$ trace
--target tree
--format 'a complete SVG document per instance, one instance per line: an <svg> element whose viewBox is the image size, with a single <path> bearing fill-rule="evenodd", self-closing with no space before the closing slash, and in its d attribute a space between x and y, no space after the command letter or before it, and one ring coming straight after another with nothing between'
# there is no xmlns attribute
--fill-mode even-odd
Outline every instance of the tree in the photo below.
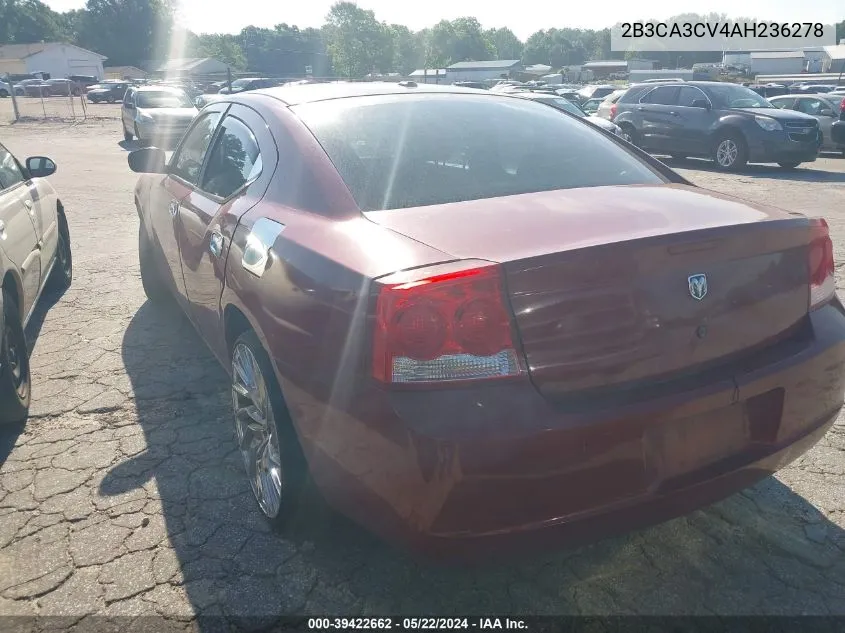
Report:
<svg viewBox="0 0 845 633"><path fill-rule="evenodd" d="M184 51L170 51L170 39L173 20L173 8L167 0L88 0L84 13L79 21L78 44L107 56L111 65L139 65L145 60L157 59L164 56L183 57Z"/></svg>
<svg viewBox="0 0 845 633"><path fill-rule="evenodd" d="M465 17L450 21L442 20L433 27L428 33L427 44L432 58L441 61L446 65L463 61L480 61L493 59L495 55L494 45L485 35L477 18Z"/></svg>
<svg viewBox="0 0 845 633"><path fill-rule="evenodd" d="M189 44L186 48L186 57L209 57L217 59L227 64L234 70L244 70L247 66L246 57L241 45L239 36L227 34L201 34L190 38Z"/></svg>
<svg viewBox="0 0 845 633"><path fill-rule="evenodd" d="M492 29L485 32L486 39L492 44L496 58L501 60L510 59L521 59L523 52L523 44L509 28L503 27L504 28Z"/></svg>
<svg viewBox="0 0 845 633"><path fill-rule="evenodd" d="M407 75L424 65L424 48L422 44L422 39L409 30L406 26L393 24L388 27L392 33L394 57L392 67L396 71L404 75Z"/></svg>
<svg viewBox="0 0 845 633"><path fill-rule="evenodd" d="M0 44L15 43L36 43L48 41L70 41L71 35L67 29L67 23L62 15L52 10L39 0L0 0Z"/></svg>
<svg viewBox="0 0 845 633"><path fill-rule="evenodd" d="M384 47L392 46L391 35L385 25L376 20L373 11L362 9L352 2L340 1L332 6L327 17L327 21L322 30L328 52L336 70L347 77L361 77L375 70L390 70L384 67L386 63L392 62L392 51L389 60Z"/></svg>

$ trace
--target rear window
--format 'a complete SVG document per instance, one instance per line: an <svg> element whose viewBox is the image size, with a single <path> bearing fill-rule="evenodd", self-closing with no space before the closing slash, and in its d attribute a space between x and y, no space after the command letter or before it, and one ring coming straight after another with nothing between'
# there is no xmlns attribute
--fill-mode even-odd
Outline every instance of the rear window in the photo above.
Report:
<svg viewBox="0 0 845 633"><path fill-rule="evenodd" d="M560 189L614 185L655 184L665 182L654 170L602 133L543 104L515 98L449 94L384 97L355 97L304 104L293 108L322 145L362 210L374 211L441 204Z"/></svg>

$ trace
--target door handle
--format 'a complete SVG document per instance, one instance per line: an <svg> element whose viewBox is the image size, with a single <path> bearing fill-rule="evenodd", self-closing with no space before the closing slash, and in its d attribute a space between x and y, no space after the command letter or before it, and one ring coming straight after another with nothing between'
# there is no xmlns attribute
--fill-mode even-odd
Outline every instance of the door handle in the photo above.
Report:
<svg viewBox="0 0 845 633"><path fill-rule="evenodd" d="M209 245L209 250L214 257L219 257L222 252L223 245L224 239L222 235L219 231L215 229L212 233L210 238Z"/></svg>
<svg viewBox="0 0 845 633"><path fill-rule="evenodd" d="M0 220L0 239L1 239L5 240L6 236L6 225L4 221Z"/></svg>
<svg viewBox="0 0 845 633"><path fill-rule="evenodd" d="M645 111L646 109L642 106L638 106L636 109L639 111Z"/></svg>
<svg viewBox="0 0 845 633"><path fill-rule="evenodd" d="M24 203L25 206L29 212L29 213L33 213L33 203L29 200L25 200Z"/></svg>
<svg viewBox="0 0 845 633"><path fill-rule="evenodd" d="M179 201L175 200L172 200L169 205L169 211L171 216L174 217L178 214L179 208Z"/></svg>
<svg viewBox="0 0 845 633"><path fill-rule="evenodd" d="M672 116L676 117L681 116L675 111L671 111L668 113Z"/></svg>

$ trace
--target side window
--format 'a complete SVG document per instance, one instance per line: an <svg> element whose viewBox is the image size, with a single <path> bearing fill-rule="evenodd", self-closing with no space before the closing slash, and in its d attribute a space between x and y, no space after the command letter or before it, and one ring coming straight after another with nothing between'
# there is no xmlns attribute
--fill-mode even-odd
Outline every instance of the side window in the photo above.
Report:
<svg viewBox="0 0 845 633"><path fill-rule="evenodd" d="M0 189L7 189L25 180L25 177L12 154L0 144Z"/></svg>
<svg viewBox="0 0 845 633"><path fill-rule="evenodd" d="M197 184L205 156L221 115L219 112L210 112L199 118L187 134L181 147L171 162L171 173L191 184Z"/></svg>
<svg viewBox="0 0 845 633"><path fill-rule="evenodd" d="M679 94L677 100L677 105L688 107L692 107L694 102L698 100L708 100L705 94L697 88L690 86L682 86L679 90Z"/></svg>
<svg viewBox="0 0 845 633"><path fill-rule="evenodd" d="M227 198L249 182L253 180L261 173L262 162L258 144L252 131L240 120L231 116L224 118L221 132L210 154L208 163L200 189L221 198Z"/></svg>
<svg viewBox="0 0 845 633"><path fill-rule="evenodd" d="M782 99L774 99L770 100L770 103L777 108L782 109L790 109L794 102L794 99L788 98Z"/></svg>
<svg viewBox="0 0 845 633"><path fill-rule="evenodd" d="M648 93L641 99L641 103L645 103L659 105L674 105L676 102L679 89L677 86L663 86L654 89Z"/></svg>
<svg viewBox="0 0 845 633"><path fill-rule="evenodd" d="M124 96L124 104L129 104L133 102L134 94L134 90L127 90L127 91Z"/></svg>
<svg viewBox="0 0 845 633"><path fill-rule="evenodd" d="M819 116L820 110L825 106L819 99L811 98L802 98L798 100L798 104L797 111L815 116Z"/></svg>

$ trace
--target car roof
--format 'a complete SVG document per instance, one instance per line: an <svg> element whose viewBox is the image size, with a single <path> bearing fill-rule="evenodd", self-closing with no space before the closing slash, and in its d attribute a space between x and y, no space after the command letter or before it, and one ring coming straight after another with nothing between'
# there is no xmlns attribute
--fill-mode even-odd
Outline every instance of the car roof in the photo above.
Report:
<svg viewBox="0 0 845 633"><path fill-rule="evenodd" d="M137 87L137 92L145 92L154 91L158 92L165 91L170 91L176 93L185 91L181 88L165 85L155 85L146 85Z"/></svg>
<svg viewBox="0 0 845 633"><path fill-rule="evenodd" d="M290 106L300 105L313 102L361 96L380 96L404 94L490 94L489 91L450 85L424 84L418 84L411 82L392 83L388 82L350 82L346 83L323 83L283 86L264 89L252 92L252 94L261 94L273 97Z"/></svg>

